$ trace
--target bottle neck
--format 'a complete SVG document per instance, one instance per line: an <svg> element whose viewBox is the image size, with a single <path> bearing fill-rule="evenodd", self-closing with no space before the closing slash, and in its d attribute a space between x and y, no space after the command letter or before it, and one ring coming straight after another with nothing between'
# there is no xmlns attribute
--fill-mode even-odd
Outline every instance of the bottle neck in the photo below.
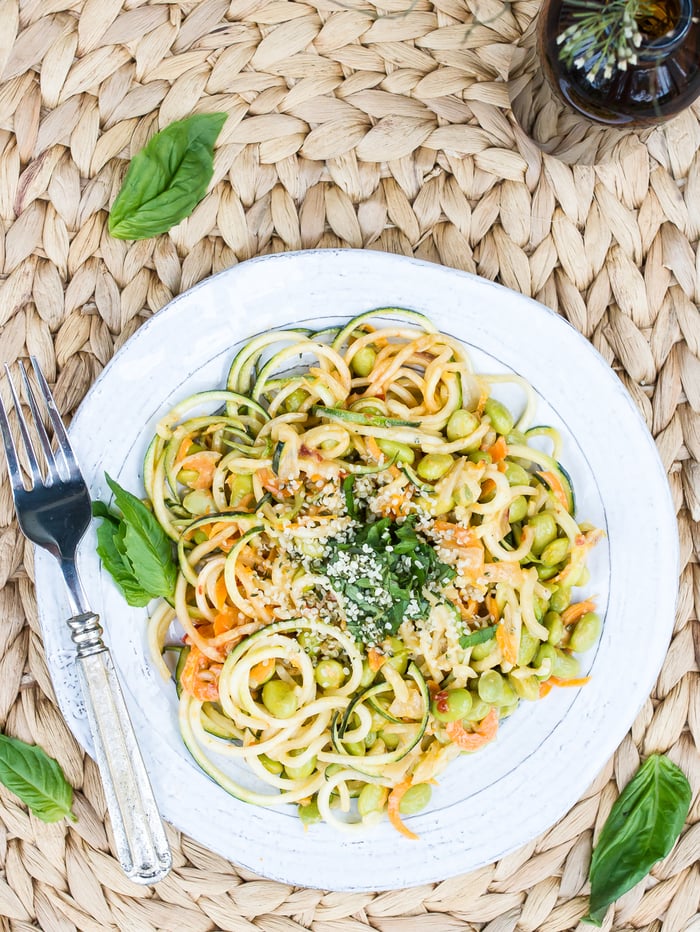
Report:
<svg viewBox="0 0 700 932"><path fill-rule="evenodd" d="M669 57L686 39L693 21L693 0L669 0L664 5L663 0L657 0L658 5L672 7L672 15L669 19L668 27L662 34L645 32L642 27L642 42L638 51L638 58L640 62L651 63L661 61Z"/></svg>

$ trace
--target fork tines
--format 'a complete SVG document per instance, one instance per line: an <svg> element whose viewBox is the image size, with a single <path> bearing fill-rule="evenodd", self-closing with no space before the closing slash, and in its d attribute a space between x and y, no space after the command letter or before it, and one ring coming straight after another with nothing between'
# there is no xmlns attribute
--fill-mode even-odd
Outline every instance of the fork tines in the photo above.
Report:
<svg viewBox="0 0 700 932"><path fill-rule="evenodd" d="M22 412L19 394L13 382L9 366L5 363L5 370L25 450L32 487L39 485L49 485L70 479L77 468L70 444L53 397L36 359L33 355L30 359L57 443L57 450L53 450L34 391L31 385L24 363L20 361L19 366L27 400L43 455L46 478L42 476L41 465L34 446L27 421ZM11 433L7 412L0 398L0 425L11 482L14 490L25 488L16 448Z"/></svg>

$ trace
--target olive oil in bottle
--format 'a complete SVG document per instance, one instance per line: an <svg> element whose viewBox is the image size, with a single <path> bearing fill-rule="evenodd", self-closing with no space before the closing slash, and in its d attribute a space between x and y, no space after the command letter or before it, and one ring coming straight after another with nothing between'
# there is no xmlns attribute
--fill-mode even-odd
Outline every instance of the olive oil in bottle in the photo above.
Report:
<svg viewBox="0 0 700 932"><path fill-rule="evenodd" d="M574 110L595 123L629 129L651 125L669 119L690 105L700 93L700 0L609 0L595 3L584 0L544 0L538 23L537 44L545 75L550 85ZM613 6L624 11L629 21L621 33L619 15L615 23L610 19Z"/></svg>

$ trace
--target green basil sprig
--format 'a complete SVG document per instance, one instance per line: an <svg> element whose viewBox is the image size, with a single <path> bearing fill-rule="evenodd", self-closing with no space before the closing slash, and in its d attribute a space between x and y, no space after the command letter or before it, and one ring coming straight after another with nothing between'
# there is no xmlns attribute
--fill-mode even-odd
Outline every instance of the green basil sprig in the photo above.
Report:
<svg viewBox="0 0 700 932"><path fill-rule="evenodd" d="M171 124L153 136L144 148L132 158L121 188L109 215L109 232L116 238L135 240L152 237L165 232L191 214L204 195L213 174L213 146L227 117L225 113L197 114Z"/></svg>
<svg viewBox="0 0 700 932"><path fill-rule="evenodd" d="M76 822L76 817L72 811L73 791L57 761L47 755L42 748L8 736L0 734L0 782L15 794L44 822L54 822L67 817Z"/></svg>
<svg viewBox="0 0 700 932"><path fill-rule="evenodd" d="M177 572L172 553L172 543L154 516L142 501L123 488L105 472L106 481L114 494L114 501L121 514L117 514L101 502L93 502L93 516L104 519L97 531L97 552L104 566L112 576L129 605L143 607L154 597L172 598L177 576Z"/></svg>
<svg viewBox="0 0 700 932"><path fill-rule="evenodd" d="M692 795L689 783L683 772L664 755L651 755L642 766L614 804L601 832L592 857L589 876L591 887L589 913L582 920L600 927L608 906L630 889L645 876L657 862L668 854L679 836L688 814Z"/></svg>

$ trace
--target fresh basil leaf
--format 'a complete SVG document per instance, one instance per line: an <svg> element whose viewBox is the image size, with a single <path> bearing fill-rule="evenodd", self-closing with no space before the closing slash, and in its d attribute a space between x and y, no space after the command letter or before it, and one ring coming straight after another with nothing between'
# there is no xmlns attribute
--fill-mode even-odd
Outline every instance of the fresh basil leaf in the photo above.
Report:
<svg viewBox="0 0 700 932"><path fill-rule="evenodd" d="M172 543L154 516L141 500L124 489L106 473L106 480L114 496L114 502L121 512L121 518L101 502L93 502L93 514L102 519L103 523L98 527L97 534L98 543L97 552L105 568L112 576L128 604L142 608L154 597L171 598L175 587L177 572L172 553Z"/></svg>
<svg viewBox="0 0 700 932"><path fill-rule="evenodd" d="M486 642L495 636L496 625L492 625L481 629L476 630L460 637L459 642L460 646L465 649Z"/></svg>
<svg viewBox="0 0 700 932"><path fill-rule="evenodd" d="M100 518L108 520L115 524L119 524L119 517L112 512L102 501L92 501L92 516L96 518Z"/></svg>
<svg viewBox="0 0 700 932"><path fill-rule="evenodd" d="M343 481L342 486L346 507L348 514L353 519L357 517L357 511L353 493L354 479L354 475L348 475Z"/></svg>
<svg viewBox="0 0 700 932"><path fill-rule="evenodd" d="M127 523L125 530L124 543L127 557L132 567L135 577L144 590L156 596L169 597L173 594L176 578L174 567L172 563L170 541L167 539L168 544L167 557L162 556L143 533L142 528Z"/></svg>
<svg viewBox="0 0 700 932"><path fill-rule="evenodd" d="M138 582L129 563L125 558L120 546L119 538L120 524L109 512L97 530L97 553L105 568L111 575L129 605L140 607L146 606L152 597ZM97 517L104 517L98 510ZM103 504L95 502L94 505Z"/></svg>
<svg viewBox="0 0 700 932"><path fill-rule="evenodd" d="M197 114L171 124L151 138L145 147L132 158L121 189L112 207L109 217L109 231L113 237L134 240L148 238L165 232L190 214L204 196L213 175L213 147L227 117L224 113Z"/></svg>
<svg viewBox="0 0 700 932"><path fill-rule="evenodd" d="M141 500L124 489L105 473L106 480L114 496L115 504L123 515L124 531L123 542L124 552L140 585L153 596L169 597L173 594L177 573L172 557L172 543L152 513Z"/></svg>
<svg viewBox="0 0 700 932"><path fill-rule="evenodd" d="M73 789L66 779L60 766L56 760L48 756L42 748L5 735L0 734L0 782L15 794L44 822L55 822L67 816L75 822L77 817L72 813Z"/></svg>
<svg viewBox="0 0 700 932"><path fill-rule="evenodd" d="M356 640L369 645L396 633L404 618L418 619L426 617L431 609L423 590L437 594L437 588L455 576L454 568L440 562L432 546L415 532L414 525L417 516L410 516L400 525L388 517L360 526L346 542L330 541L326 560L317 564L316 569L329 579L331 588L345 598L348 627Z"/></svg>
<svg viewBox="0 0 700 932"><path fill-rule="evenodd" d="M669 853L681 832L689 810L692 794L690 786L682 770L664 755L651 755L642 766L614 804L602 830L592 856L589 876L591 887L589 913L582 920L600 927L610 905L648 874L654 864Z"/></svg>

